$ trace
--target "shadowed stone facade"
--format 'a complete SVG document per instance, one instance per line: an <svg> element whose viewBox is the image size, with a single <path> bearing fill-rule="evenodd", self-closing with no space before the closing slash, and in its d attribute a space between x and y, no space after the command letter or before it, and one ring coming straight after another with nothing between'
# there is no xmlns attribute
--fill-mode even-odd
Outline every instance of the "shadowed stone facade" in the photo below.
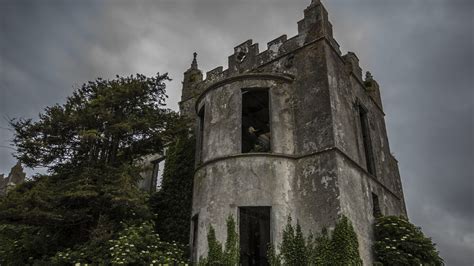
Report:
<svg viewBox="0 0 474 266"><path fill-rule="evenodd" d="M376 210L385 215L406 215L405 203L396 159L391 154L387 137L383 108L378 84L369 73L364 80L357 56L352 52L342 55L332 33L332 27L326 10L319 0L314 0L304 11L304 18L298 22L298 35L289 39L284 35L268 43L267 50L260 52L258 45L249 40L234 48L234 53L228 57L228 68L219 67L206 73L206 80L198 67L195 55L191 68L184 73L183 89L180 107L182 115L196 118L196 129L198 137L197 162L194 180L191 243L194 259L207 255L207 234L210 223L214 226L218 240L226 242L226 219L230 214L234 216L239 226L239 208L253 206L270 207L270 240L276 247L281 242L288 215L299 221L304 232L318 232L324 227L333 228L339 217L344 214L351 220L358 235L360 253L365 265L372 265L371 245L373 240L372 227ZM270 151L242 153L243 93L262 89L268 90L270 145Z"/></svg>
<svg viewBox="0 0 474 266"><path fill-rule="evenodd" d="M11 170L8 176L4 177L4 175L0 173L0 196L3 196L7 194L9 190L14 188L17 185L24 182L26 177L26 174L23 169L20 162L17 162L17 164L11 168Z"/></svg>

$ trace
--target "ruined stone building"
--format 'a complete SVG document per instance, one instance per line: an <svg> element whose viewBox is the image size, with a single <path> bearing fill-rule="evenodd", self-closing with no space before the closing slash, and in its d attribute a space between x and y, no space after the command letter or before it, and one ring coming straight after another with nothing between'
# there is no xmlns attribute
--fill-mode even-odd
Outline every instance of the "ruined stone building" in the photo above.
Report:
<svg viewBox="0 0 474 266"><path fill-rule="evenodd" d="M23 169L20 162L17 162L17 164L11 168L11 170L8 176L4 177L4 175L0 173L0 196L2 196L6 195L9 190L13 188L17 185L24 182L26 177L26 174Z"/></svg>
<svg viewBox="0 0 474 266"><path fill-rule="evenodd" d="M234 48L234 53L228 57L228 68L218 67L206 73L205 80L195 58L184 76L180 110L183 115L195 118L197 131L197 163L195 172L191 224L191 242L193 260L207 256L207 236L209 225L213 224L218 240L226 242L226 219L230 214L236 218L240 239L241 259L242 265L266 265L267 243L279 246L288 215L299 222L304 232L319 232L324 227L333 228L338 218L344 215L351 219L358 237L360 253L365 265L372 264L373 221L376 215L407 215L397 162L390 152L379 85L369 73L363 78L358 57L352 52L342 55L337 42L333 37L333 30L326 10L319 0L314 0L304 11L304 18L298 22L298 34L289 39L284 35L269 42L266 50L260 52L258 45L249 40Z"/></svg>
<svg viewBox="0 0 474 266"><path fill-rule="evenodd" d="M163 171L164 171L165 156L164 152L163 154L157 153L158 154L153 154L143 157L139 163L143 169L141 173L142 178L138 183L138 188L143 191L147 192L152 193L160 189L161 185Z"/></svg>

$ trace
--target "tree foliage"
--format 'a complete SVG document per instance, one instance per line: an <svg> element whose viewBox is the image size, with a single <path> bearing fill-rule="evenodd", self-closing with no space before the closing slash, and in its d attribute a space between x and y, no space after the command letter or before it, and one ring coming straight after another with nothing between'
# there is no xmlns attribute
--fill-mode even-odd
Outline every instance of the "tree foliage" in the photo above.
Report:
<svg viewBox="0 0 474 266"><path fill-rule="evenodd" d="M299 223L296 224L296 231L293 226L291 217L288 217L287 224L283 232L283 236L282 243L280 249L281 250L280 257L285 265L308 265L308 253L306 249L306 242L301 230Z"/></svg>
<svg viewBox="0 0 474 266"><path fill-rule="evenodd" d="M15 132L14 143L17 148L17 157L26 165L32 167L46 167L55 172L61 169L65 170L72 167L77 167L110 165L115 166L125 163L129 164L145 155L162 150L166 130L174 117L171 111L163 108L166 98L164 82L168 80L167 74L149 78L138 74L136 76L122 77L112 80L99 79L86 83L69 97L64 105L56 105L46 108L44 113L39 114L39 121L35 122L31 119L15 119L10 122Z"/></svg>
<svg viewBox="0 0 474 266"><path fill-rule="evenodd" d="M162 151L164 143L169 142L175 134L177 115L164 107L166 97L164 82L168 80L167 74L148 78L139 74L135 76L119 77L113 80L105 80L99 79L85 84L68 97L65 104L46 108L37 121L30 119L18 119L10 121L15 133L13 141L17 148L16 156L29 167L47 167L49 174L38 176L18 187L0 200L0 253L5 254L0 256L1 265L22 265L28 263L40 263L48 261L59 252L65 250L88 252L91 258L99 258L105 254L106 243L123 229L122 220L129 224L139 224L151 218L144 193L138 190L137 185L141 171L137 162L145 155ZM14 243L15 248L8 247L5 243Z"/></svg>
<svg viewBox="0 0 474 266"><path fill-rule="evenodd" d="M362 261L359 255L359 248L357 236L355 232L351 222L347 217L343 216L336 225L333 232L331 241L332 255L333 265L351 265L355 266L362 265Z"/></svg>
<svg viewBox="0 0 474 266"><path fill-rule="evenodd" d="M333 249L331 238L326 228L323 228L321 233L317 235L314 239L312 234L310 234L308 242L309 261L310 261L312 265L328 265L333 259L332 255Z"/></svg>
<svg viewBox="0 0 474 266"><path fill-rule="evenodd" d="M378 217L375 224L375 237L374 252L377 260L384 265L444 265L442 258L440 257L435 245L430 238L425 237L421 229L415 226L403 217L389 216Z"/></svg>

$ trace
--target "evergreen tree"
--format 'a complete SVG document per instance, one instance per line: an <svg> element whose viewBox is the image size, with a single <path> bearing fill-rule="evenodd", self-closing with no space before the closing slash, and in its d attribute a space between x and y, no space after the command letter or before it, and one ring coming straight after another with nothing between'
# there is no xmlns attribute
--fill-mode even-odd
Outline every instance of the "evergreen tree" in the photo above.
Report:
<svg viewBox="0 0 474 266"><path fill-rule="evenodd" d="M277 254L277 253L274 246L270 244L268 248L267 256L268 256L269 265L272 266L281 266L282 264L282 259L280 254Z"/></svg>
<svg viewBox="0 0 474 266"><path fill-rule="evenodd" d="M331 243L332 249L332 259L333 265L352 265L350 266L362 265L362 260L360 259L358 247L358 241L357 236L352 225L350 221L347 217L343 216L338 223L337 223L333 232Z"/></svg>
<svg viewBox="0 0 474 266"><path fill-rule="evenodd" d="M145 155L161 152L164 144L172 138L177 115L164 107L166 97L164 82L168 80L167 74L148 78L139 74L135 76L119 77L113 80L105 80L99 79L85 84L68 97L65 104L47 107L36 122L31 119L12 120L11 125L15 132L13 141L17 148L16 156L29 167L47 167L49 172L23 184L0 200L0 264L7 265L42 264L59 251L69 248L88 251L91 258L103 256L106 252L106 242L123 229L122 220L132 224L150 219L151 214L147 207L143 193L138 190L137 185L141 170L136 163ZM14 247L7 247L7 243L14 243Z"/></svg>
<svg viewBox="0 0 474 266"><path fill-rule="evenodd" d="M323 228L321 233L315 237L310 236L308 242L308 250L309 254L308 254L310 265L315 265L319 266L326 265L330 265L332 258L332 246L331 239L328 232L326 228Z"/></svg>
<svg viewBox="0 0 474 266"><path fill-rule="evenodd" d="M205 265L223 265L223 257L224 255L222 249L222 245L217 239L215 233L215 229L211 226L209 227L208 240L208 256L206 262L208 263Z"/></svg>
<svg viewBox="0 0 474 266"><path fill-rule="evenodd" d="M283 261L285 265L294 265L290 263L292 263L294 258L294 246L295 240L294 242L295 237L294 230L292 223L292 219L290 215L287 220L287 224L283 232L283 236L282 241L280 248L280 253L282 260Z"/></svg>
<svg viewBox="0 0 474 266"><path fill-rule="evenodd" d="M327 230L323 229L321 234L314 237L311 233L306 240L298 223L295 230L291 223L291 217L289 217L287 225L283 233L283 239L280 248L280 254L276 254L274 247L270 245L268 253L270 266L290 265L288 266L311 265L319 266L336 265L362 265L362 261L359 256L358 247L357 236L350 222L346 217L342 217L340 221L337 223L332 236L329 235Z"/></svg>
<svg viewBox="0 0 474 266"><path fill-rule="evenodd" d="M287 225L283 233L283 238L282 243L280 248L281 254L281 258L284 265L308 265L308 251L306 246L305 239L301 230L299 223L297 223L296 230L293 228L292 221L291 217L288 217Z"/></svg>
<svg viewBox="0 0 474 266"><path fill-rule="evenodd" d="M295 264L293 265L307 265L309 261L308 260L307 256L308 254L308 250L305 241L305 239L301 230L301 227L299 223L297 223L295 236L294 241L294 258L293 260Z"/></svg>

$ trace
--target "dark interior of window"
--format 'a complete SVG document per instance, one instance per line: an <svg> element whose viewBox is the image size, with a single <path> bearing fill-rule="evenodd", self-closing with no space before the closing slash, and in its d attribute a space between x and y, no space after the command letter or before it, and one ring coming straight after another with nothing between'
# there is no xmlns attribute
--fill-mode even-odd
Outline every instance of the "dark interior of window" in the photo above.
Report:
<svg viewBox="0 0 474 266"><path fill-rule="evenodd" d="M370 174L375 175L375 166L372 148L370 136L369 126L368 121L367 112L365 108L359 105L359 115L361 127L364 149L365 156L366 160L366 164L367 170Z"/></svg>
<svg viewBox="0 0 474 266"><path fill-rule="evenodd" d="M198 162L202 162L203 152L203 147L204 129L204 120L205 110L205 106L203 106L199 111L198 115L199 121L199 127L198 146Z"/></svg>
<svg viewBox="0 0 474 266"><path fill-rule="evenodd" d="M268 89L260 89L246 90L242 90L242 153L255 152L270 152L271 142L270 122L269 115L269 98Z"/></svg>
<svg viewBox="0 0 474 266"><path fill-rule="evenodd" d="M269 265L267 257L267 252L270 241L270 207L239 207L240 231L240 263L245 266L250 265Z"/></svg>
<svg viewBox="0 0 474 266"><path fill-rule="evenodd" d="M159 175L160 164L159 166L160 161L158 160L156 160L152 162L153 166L151 182L152 182L151 187L151 192L154 192L156 189L158 181Z"/></svg>
<svg viewBox="0 0 474 266"><path fill-rule="evenodd" d="M377 218L378 217L382 216L382 212L381 212L379 200L378 196L374 193L372 193L373 211L373 216Z"/></svg>
<svg viewBox="0 0 474 266"><path fill-rule="evenodd" d="M193 262L196 262L197 260L197 246L198 228L198 214L197 214L193 216L192 221L193 230L192 241L192 258Z"/></svg>

